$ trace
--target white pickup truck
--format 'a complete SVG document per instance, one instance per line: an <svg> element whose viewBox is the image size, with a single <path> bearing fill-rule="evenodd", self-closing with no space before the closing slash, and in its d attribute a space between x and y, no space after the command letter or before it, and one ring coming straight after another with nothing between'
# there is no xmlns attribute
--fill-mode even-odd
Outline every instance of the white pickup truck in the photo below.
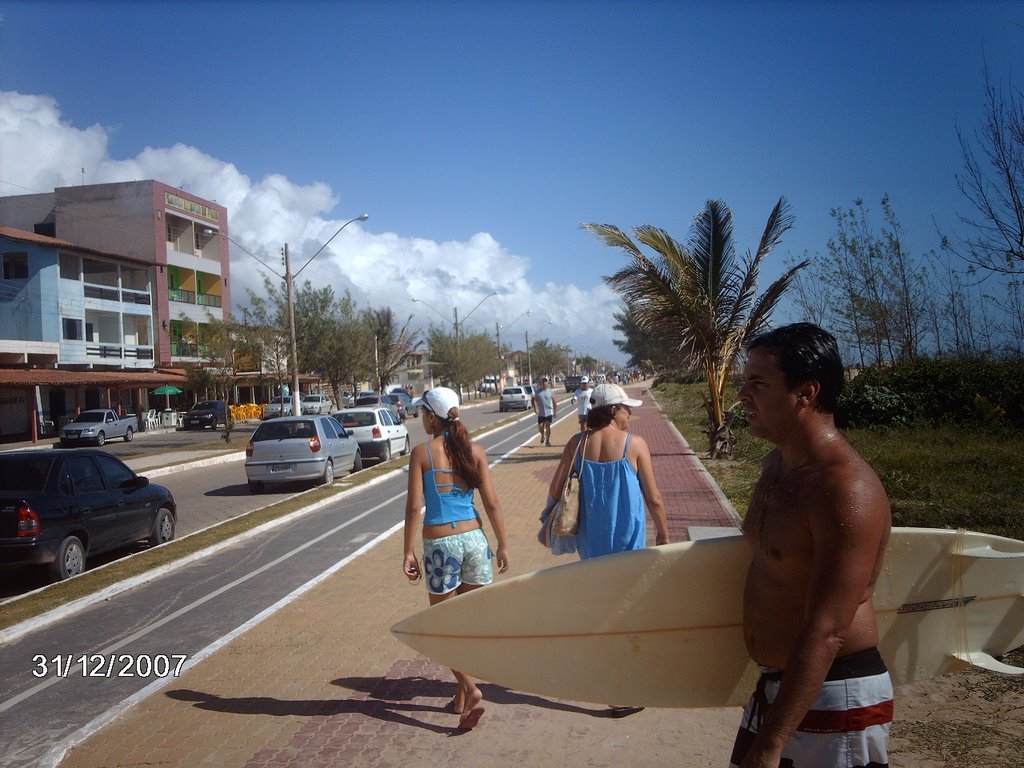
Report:
<svg viewBox="0 0 1024 768"><path fill-rule="evenodd" d="M109 439L122 438L126 442L130 442L138 428L138 418L134 415L120 417L111 409L92 409L83 411L70 422L60 428L60 441L62 445L80 442L91 442L101 446Z"/></svg>

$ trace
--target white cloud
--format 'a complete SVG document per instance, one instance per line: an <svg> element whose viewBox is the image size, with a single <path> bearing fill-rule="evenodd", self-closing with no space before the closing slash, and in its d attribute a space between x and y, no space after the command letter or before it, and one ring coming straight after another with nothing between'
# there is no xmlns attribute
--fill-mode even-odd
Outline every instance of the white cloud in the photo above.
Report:
<svg viewBox="0 0 1024 768"><path fill-rule="evenodd" d="M391 306L401 318L412 315L420 326L450 322L456 307L462 320L471 312L466 328L494 334L497 321L506 325L503 339L523 339L524 333L601 357L621 357L611 344L613 313L621 306L617 295L602 284L591 290L550 283L539 289L527 282L528 257L510 253L487 232L479 232L465 241L437 241L391 233L373 233L372 211L369 222L353 222L313 260L298 278L332 286L339 294L348 288L361 306ZM288 242L294 269L299 269L348 219L329 217L339 199L327 184L296 185L279 173L254 181L232 164L180 143L168 148L147 147L134 158L116 159L108 156L108 129L97 125L82 130L63 120L55 99L0 90L0 194L26 194L81 183L81 168L87 169L87 184L152 178L222 204L228 209L230 236L272 266L280 265L279 249ZM261 266L243 251L233 247L231 287L236 310L247 303L246 289L262 290Z"/></svg>

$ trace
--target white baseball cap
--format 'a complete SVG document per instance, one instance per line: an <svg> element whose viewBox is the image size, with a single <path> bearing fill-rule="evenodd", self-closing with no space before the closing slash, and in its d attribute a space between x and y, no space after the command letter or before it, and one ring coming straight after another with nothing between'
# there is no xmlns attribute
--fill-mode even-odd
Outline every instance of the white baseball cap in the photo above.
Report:
<svg viewBox="0 0 1024 768"><path fill-rule="evenodd" d="M412 404L415 407L425 406L436 415L446 419L450 417L450 411L454 408L458 408L460 404L459 397L455 391L446 387L435 387L425 392L422 397L415 399Z"/></svg>
<svg viewBox="0 0 1024 768"><path fill-rule="evenodd" d="M597 385L593 390L591 400L595 406L622 404L631 407L637 407L643 404L641 400L633 399L629 398L621 387L615 384L605 383Z"/></svg>

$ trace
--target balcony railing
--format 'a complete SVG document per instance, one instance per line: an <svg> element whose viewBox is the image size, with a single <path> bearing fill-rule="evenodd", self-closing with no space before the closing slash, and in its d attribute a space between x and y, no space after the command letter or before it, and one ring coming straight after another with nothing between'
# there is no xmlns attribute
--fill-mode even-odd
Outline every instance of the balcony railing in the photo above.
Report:
<svg viewBox="0 0 1024 768"><path fill-rule="evenodd" d="M114 301L120 301L120 292L115 288L86 284L83 286L85 298L90 298Z"/></svg>
<svg viewBox="0 0 1024 768"><path fill-rule="evenodd" d="M196 304L196 296L195 292L182 289L168 289L168 298L169 300L183 303Z"/></svg>
<svg viewBox="0 0 1024 768"><path fill-rule="evenodd" d="M220 308L222 305L222 299L220 295L204 294L197 294L197 304L201 306L215 307Z"/></svg>

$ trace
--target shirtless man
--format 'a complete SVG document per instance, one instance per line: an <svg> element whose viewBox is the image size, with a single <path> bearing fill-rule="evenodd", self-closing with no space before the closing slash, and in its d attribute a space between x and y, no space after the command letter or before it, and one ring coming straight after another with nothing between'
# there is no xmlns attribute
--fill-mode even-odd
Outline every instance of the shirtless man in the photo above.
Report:
<svg viewBox="0 0 1024 768"><path fill-rule="evenodd" d="M763 334L750 341L740 394L752 432L777 446L766 458L744 524L744 534L754 549L744 592L744 632L748 651L763 673L745 710L730 763L743 768L789 766L800 768L886 766L889 727L893 709L891 680L876 647L878 639L872 596L889 536L891 516L886 493L874 471L837 430L832 416L843 384L843 369L834 338L816 325L801 322Z"/></svg>

